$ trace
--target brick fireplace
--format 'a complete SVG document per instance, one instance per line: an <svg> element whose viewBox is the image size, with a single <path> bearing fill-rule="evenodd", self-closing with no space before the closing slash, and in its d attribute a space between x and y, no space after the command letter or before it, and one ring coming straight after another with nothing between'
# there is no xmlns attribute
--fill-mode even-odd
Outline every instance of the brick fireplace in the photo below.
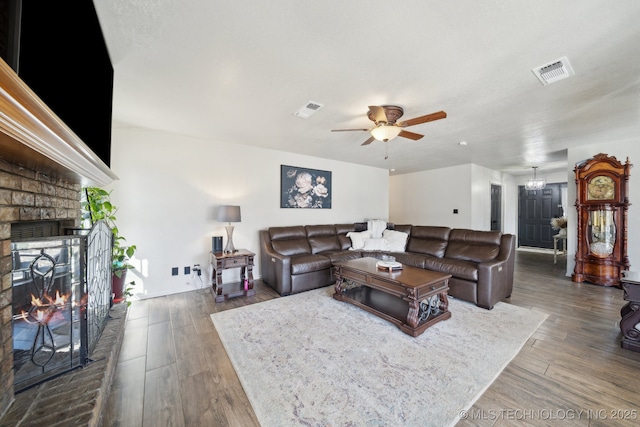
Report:
<svg viewBox="0 0 640 427"><path fill-rule="evenodd" d="M13 368L11 250L11 224L28 221L59 221L62 227L78 227L80 223L80 191L83 186L106 186L118 178L18 77L4 61L0 60L0 284L0 418L6 413L15 398Z"/></svg>
<svg viewBox="0 0 640 427"><path fill-rule="evenodd" d="M0 160L0 224L1 260L0 273L2 277L2 290L0 296L0 336L2 340L1 366L3 393L0 402L3 406L13 398L13 364L11 318L12 295L11 282L11 224L15 223L48 220L56 220L71 227L79 227L80 217L80 185L56 180L35 171Z"/></svg>

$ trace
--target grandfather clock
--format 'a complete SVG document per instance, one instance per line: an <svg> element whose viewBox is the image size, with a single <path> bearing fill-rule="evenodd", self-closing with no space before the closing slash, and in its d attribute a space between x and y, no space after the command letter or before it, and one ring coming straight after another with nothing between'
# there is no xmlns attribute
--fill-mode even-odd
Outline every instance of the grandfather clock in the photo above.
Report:
<svg viewBox="0 0 640 427"><path fill-rule="evenodd" d="M577 242L576 261L572 280L576 282L585 281L604 286L620 286L621 271L629 269L629 262L627 254L627 214L630 204L628 198L628 184L631 165L627 157L625 165L621 163L614 157L601 153L576 165L575 172L575 179L577 187Z"/></svg>

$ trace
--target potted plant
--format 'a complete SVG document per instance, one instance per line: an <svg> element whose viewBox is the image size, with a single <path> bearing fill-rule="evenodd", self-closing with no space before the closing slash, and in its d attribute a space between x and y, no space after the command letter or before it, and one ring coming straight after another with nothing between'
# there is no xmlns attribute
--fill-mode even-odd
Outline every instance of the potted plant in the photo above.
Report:
<svg viewBox="0 0 640 427"><path fill-rule="evenodd" d="M111 193L101 188L95 187L85 187L85 199L82 203L82 217L84 226L91 226L96 222L101 220L105 221L112 231L113 235L112 270L112 283L113 303L120 303L126 296L131 295L130 287L125 289L126 274L128 269L135 268L128 262L137 249L136 245L125 245L126 239L119 232L116 222L116 214L118 209L111 203L110 196ZM135 285L134 280L128 284L131 286Z"/></svg>
<svg viewBox="0 0 640 427"><path fill-rule="evenodd" d="M564 217L555 217L557 218L552 218L550 222L553 229L559 231L558 235L566 235L567 219Z"/></svg>

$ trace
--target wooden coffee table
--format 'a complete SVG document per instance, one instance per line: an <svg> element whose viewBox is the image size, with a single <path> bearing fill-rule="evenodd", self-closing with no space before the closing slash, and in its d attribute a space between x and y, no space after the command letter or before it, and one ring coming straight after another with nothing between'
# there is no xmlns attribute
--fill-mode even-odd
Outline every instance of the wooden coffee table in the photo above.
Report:
<svg viewBox="0 0 640 427"><path fill-rule="evenodd" d="M336 278L334 299L350 303L378 316L394 324L404 332L414 337L423 333L427 328L440 321L451 317L448 307L447 291L450 275L405 265L401 270L389 271L377 268L378 259L368 257L333 263Z"/></svg>

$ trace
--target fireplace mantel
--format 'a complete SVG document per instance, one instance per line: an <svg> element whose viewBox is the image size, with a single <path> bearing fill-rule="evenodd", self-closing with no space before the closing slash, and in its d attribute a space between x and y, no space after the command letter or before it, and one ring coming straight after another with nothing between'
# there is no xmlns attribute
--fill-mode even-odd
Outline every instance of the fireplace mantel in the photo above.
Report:
<svg viewBox="0 0 640 427"><path fill-rule="evenodd" d="M118 178L105 163L63 122L37 96L1 58L0 60L0 159L46 174L52 178L61 179L83 186L95 186L104 187Z"/></svg>

